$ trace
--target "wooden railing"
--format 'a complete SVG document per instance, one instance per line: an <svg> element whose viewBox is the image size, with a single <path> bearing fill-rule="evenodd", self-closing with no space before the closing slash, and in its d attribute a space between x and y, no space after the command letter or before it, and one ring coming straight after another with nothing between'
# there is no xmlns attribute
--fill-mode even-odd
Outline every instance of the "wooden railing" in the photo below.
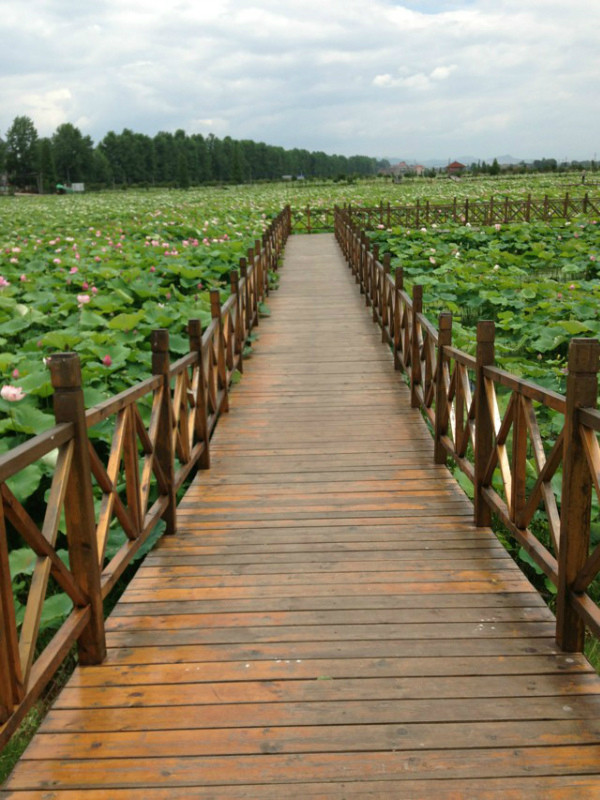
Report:
<svg viewBox="0 0 600 800"><path fill-rule="evenodd" d="M561 220L570 220L582 214L595 214L600 216L600 198L591 199L588 195L573 197L568 192L561 198L545 197L539 198L526 197L518 198L462 199L454 198L449 202L443 203L417 200L414 204L399 206L381 203L375 207L350 206L345 207L355 225L366 230L382 227L404 226L414 228L434 224L458 223L484 226L522 222ZM292 233L310 233L333 232L335 228L335 207L312 207L308 205L292 209Z"/></svg>
<svg viewBox="0 0 600 800"><path fill-rule="evenodd" d="M588 591L600 572L600 544L590 550L590 522L593 492L600 501L600 412L596 410L600 344L593 339L575 339L570 342L566 397L505 372L494 365L494 322L484 321L478 323L476 356L470 355L452 346L452 314L443 312L434 326L423 313L423 287L414 285L411 295L404 289L402 268L397 268L392 279L388 253L380 263L377 246L370 247L368 236L357 228L347 209L336 212L336 236L362 293L382 331L382 338L393 350L395 367L407 373L412 406L421 409L431 428L434 439L434 461L443 465L450 457L473 485L475 523L487 527L495 514L557 590L556 642L564 651L581 651L586 630L600 638L600 610ZM532 521L538 509L544 510L549 540L543 543L532 529ZM540 422L553 418L554 439L545 440L540 431ZM557 493L551 480L562 471L561 488Z"/></svg>
<svg viewBox="0 0 600 800"><path fill-rule="evenodd" d="M294 208L292 212L292 231L294 234L301 233L311 234L312 233L333 232L335 219L335 207L312 207L308 205L304 207Z"/></svg>
<svg viewBox="0 0 600 800"><path fill-rule="evenodd" d="M492 197L488 200L454 199L447 203L435 203L417 200L414 205L396 206L381 203L377 208L365 208L358 206L348 206L347 210L353 223L359 227L366 230L383 227L403 226L413 228L435 224L458 223L484 226L522 222L542 221L547 222L555 219L570 220L580 215L600 215L600 199L591 199L586 192L584 196L572 197L567 192L563 198L532 198L530 194L524 198L513 198L505 197L501 199Z"/></svg>
<svg viewBox="0 0 600 800"><path fill-rule="evenodd" d="M268 291L269 270L274 270L290 230L290 209L283 210L231 275L231 294L221 307L219 290L211 291L211 322L203 332L199 319L188 322L190 354L170 364L168 330L157 330L152 335L152 376L100 405L84 410L79 357L71 352L50 357L56 426L0 457L0 724L0 745L6 741L76 643L81 664L101 663L106 652L102 603L160 520L164 521L166 534L175 534L177 493L194 468L207 469L210 464L209 440L220 415L228 409L228 390L235 371L243 371L243 348L251 329L259 323L259 305ZM56 463L45 508L26 509L9 488L8 479L55 451ZM18 626L12 592L6 527L34 551L36 559L22 626ZM71 599L74 609L42 650L39 641L41 615L51 579ZM66 524L68 567L56 551L62 514ZM116 552L107 558L107 542L117 534L122 541Z"/></svg>

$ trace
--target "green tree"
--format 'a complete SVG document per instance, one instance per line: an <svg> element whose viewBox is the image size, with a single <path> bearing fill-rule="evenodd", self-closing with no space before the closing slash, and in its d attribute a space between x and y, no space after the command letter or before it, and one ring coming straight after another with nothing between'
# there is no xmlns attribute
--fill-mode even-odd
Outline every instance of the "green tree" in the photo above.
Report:
<svg viewBox="0 0 600 800"><path fill-rule="evenodd" d="M38 134L33 122L28 116L17 116L8 130L6 136L6 145L7 151L6 164L9 175L16 186L20 187L31 186L36 183L37 175L37 144Z"/></svg>
<svg viewBox="0 0 600 800"><path fill-rule="evenodd" d="M93 182L106 186L112 184L113 180L113 176L110 163L104 152L97 147L96 147L93 154L92 175Z"/></svg>
<svg viewBox="0 0 600 800"><path fill-rule="evenodd" d="M64 123L58 127L52 137L52 149L57 174L62 181L71 182L82 182L92 177L93 165L93 143L89 136L84 137L79 129L70 123Z"/></svg>
<svg viewBox="0 0 600 800"><path fill-rule="evenodd" d="M38 170L38 190L40 194L54 190L57 178L53 156L52 142L47 136L38 140L37 146L38 152L37 158Z"/></svg>
<svg viewBox="0 0 600 800"><path fill-rule="evenodd" d="M184 150L180 149L177 155L177 183L179 188L186 189L190 188L190 180L188 164L186 154Z"/></svg>

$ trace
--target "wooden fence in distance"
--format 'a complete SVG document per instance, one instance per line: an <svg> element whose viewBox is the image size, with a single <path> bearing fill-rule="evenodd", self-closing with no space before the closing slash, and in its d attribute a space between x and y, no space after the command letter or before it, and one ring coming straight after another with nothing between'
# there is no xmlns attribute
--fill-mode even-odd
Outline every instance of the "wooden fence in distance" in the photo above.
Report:
<svg viewBox="0 0 600 800"><path fill-rule="evenodd" d="M391 276L389 253L380 261L377 246L370 247L368 235L359 229L348 211L339 209L336 215L336 236L384 339L393 350L396 369L405 371L411 386L411 406L420 408L429 422L435 439L435 463L444 464L450 457L473 484L475 521L478 526L489 526L493 514L497 516L557 589L556 643L565 651L582 651L586 629L600 638L600 610L588 591L600 571L600 544L590 550L590 521L593 492L600 501L600 412L596 410L600 343L592 339L573 339L570 346L566 397L494 367L494 322L480 321L477 327L477 355L470 355L452 346L452 314L443 312L434 326L423 312L423 287L414 285L411 296L405 291L401 267ZM548 410L562 416L562 430L548 449L540 432L539 417ZM538 508L544 508L549 531L549 545L542 544L530 527ZM562 468L562 488L557 498L551 480ZM535 474L532 481L527 476L533 462Z"/></svg>
<svg viewBox="0 0 600 800"><path fill-rule="evenodd" d="M366 230L381 227L387 228L398 226L413 228L435 224L459 223L480 226L525 222L561 220L570 220L580 215L600 215L600 198L592 199L588 195L573 197L568 193L560 198L543 197L535 199L530 196L519 198L492 198L488 200L454 199L447 203L434 203L427 200L401 206L393 206L389 203L373 207L345 206L355 224ZM292 232L299 233L333 232L335 227L335 208L312 207L308 206L295 209L292 214Z"/></svg>
<svg viewBox="0 0 600 800"><path fill-rule="evenodd" d="M75 353L58 354L50 359L56 426L0 457L0 724L0 747L6 741L67 656L75 642L83 664L101 663L106 653L102 603L161 518L169 535L175 533L177 492L194 468L209 468L209 438L221 414L228 410L228 390L235 370L243 371L243 347L252 328L259 323L259 304L268 291L268 272L274 269L290 231L290 210L286 207L231 274L231 294L221 306L219 289L211 292L211 322L203 332L199 319L188 322L190 354L170 364L168 330L158 330L152 334L152 376L94 408L84 409L79 359ZM42 523L36 522L11 491L6 480L53 451L58 455ZM16 624L7 541L7 524L37 555L22 626ZM41 653L38 643L41 615L51 577L73 602L73 610ZM110 448L98 448L87 432L108 420L114 421ZM65 514L69 567L64 564L56 550L61 514ZM110 530L115 523L122 532L123 543L112 558L104 557Z"/></svg>

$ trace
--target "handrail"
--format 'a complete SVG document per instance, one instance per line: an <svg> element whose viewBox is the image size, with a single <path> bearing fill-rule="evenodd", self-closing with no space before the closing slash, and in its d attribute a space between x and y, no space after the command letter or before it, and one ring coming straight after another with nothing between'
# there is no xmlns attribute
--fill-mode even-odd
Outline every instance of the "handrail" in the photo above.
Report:
<svg viewBox="0 0 600 800"><path fill-rule="evenodd" d="M521 222L548 221L555 219L570 220L581 214L600 214L600 198L590 198L587 192L583 197L572 197L568 192L562 197L553 198L546 195L540 198L525 197L511 198L507 196L500 200L493 196L489 199L459 199L455 197L449 203L416 200L415 204L395 205L381 202L377 207L355 205L344 206L352 222L362 229L389 228L395 226L418 228L425 225L455 223L486 226ZM335 208L308 205L292 209L292 233L334 232L335 228Z"/></svg>
<svg viewBox="0 0 600 800"><path fill-rule="evenodd" d="M103 601L161 519L167 534L175 534L177 493L194 468L207 469L210 465L210 436L222 414L228 410L228 392L235 372L243 370L243 347L252 329L259 324L260 304L268 292L270 271L277 268L278 258L291 231L291 211L286 206L231 274L231 292L222 305L218 289L211 292L211 322L203 333L199 319L188 322L190 353L170 364L168 330L159 330L152 333L152 376L89 410L84 409L80 364L76 353L57 354L49 359L54 398L56 426L0 456L0 744L5 744L76 642L80 663L100 663L106 655ZM55 450L58 454L42 520L34 519L9 488L6 480ZM35 552L36 563L21 629L17 624L10 573L7 526ZM46 646L38 652L41 615L51 574L70 599L74 608ZM65 518L69 567L64 564L56 549L62 514ZM96 429L107 420L114 420L110 444L105 441L105 424L98 435ZM106 553L116 531L121 540L116 552Z"/></svg>
<svg viewBox="0 0 600 800"><path fill-rule="evenodd" d="M600 361L600 343L593 339L574 339L570 342L566 396L559 394L494 366L494 322L479 321L475 357L452 346L452 316L448 311L439 315L437 327L423 313L423 287L414 285L411 298L404 289L402 268L398 266L392 283L388 253L380 263L376 244L371 246L368 236L356 223L361 213L352 214L348 209L336 209L336 237L375 320L382 327L382 339L392 347L395 368L405 373L410 387L411 406L420 409L430 425L434 440L434 462L445 465L449 457L473 484L475 525L489 527L494 513L557 589L556 642L565 651L582 651L586 630L600 638L600 609L589 593L590 585L600 574L600 544L591 549L590 515L593 491L600 501L600 411L596 410ZM545 441L540 431L540 417L550 414L563 421L555 441ZM548 541L541 541L530 528L535 514L542 507L547 521ZM561 488L558 493L552 481L562 468Z"/></svg>
<svg viewBox="0 0 600 800"><path fill-rule="evenodd" d="M392 206L389 202L372 208L350 205L346 207L351 222L364 230L397 226L417 228L425 225L455 223L486 226L519 222L548 221L555 219L569 220L579 215L600 214L600 198L591 199L587 192L581 197L572 197L568 192L562 197L553 198L546 195L541 198L532 198L531 194L524 198L511 198L507 196L500 200L493 196L489 199L459 199L455 197L451 202L443 203L417 200L414 204Z"/></svg>

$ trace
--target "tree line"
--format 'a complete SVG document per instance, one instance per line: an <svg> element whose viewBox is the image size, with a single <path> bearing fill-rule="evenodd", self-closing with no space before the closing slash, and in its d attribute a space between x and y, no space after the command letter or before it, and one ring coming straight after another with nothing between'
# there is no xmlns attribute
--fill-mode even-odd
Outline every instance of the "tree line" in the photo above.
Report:
<svg viewBox="0 0 600 800"><path fill-rule="evenodd" d="M170 186L183 188L204 183L239 183L263 180L278 180L284 177L328 178L375 175L383 163L374 158L359 155L349 157L299 149L288 149L250 140L235 140L228 136L221 139L213 135L160 132L152 136L125 129L120 133L109 131L97 145L71 123L61 123L51 137L40 137L32 120L26 116L17 116L0 142L0 174L7 176L9 184L20 189L35 188L39 191L55 191L57 184L85 183L89 188L104 188L122 186Z"/></svg>

